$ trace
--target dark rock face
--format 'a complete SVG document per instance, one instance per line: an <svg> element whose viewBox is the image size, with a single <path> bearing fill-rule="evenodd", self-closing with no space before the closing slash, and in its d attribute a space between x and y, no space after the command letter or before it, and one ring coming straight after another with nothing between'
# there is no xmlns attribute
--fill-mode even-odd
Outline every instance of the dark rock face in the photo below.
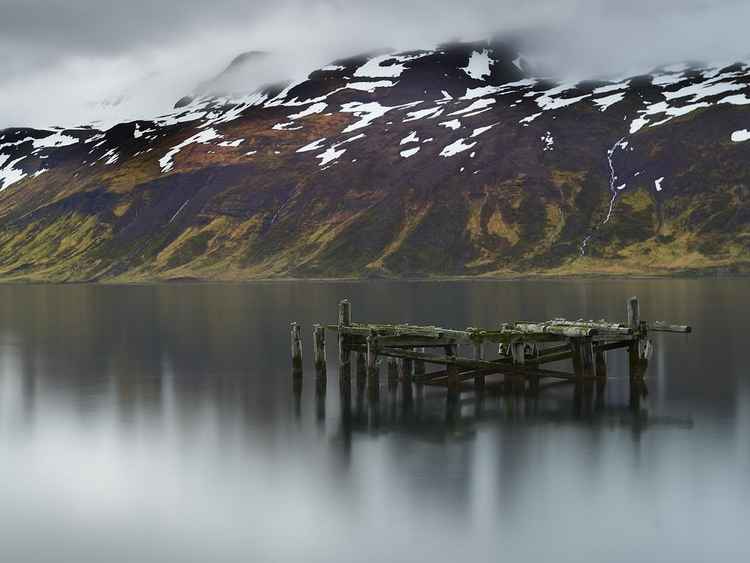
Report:
<svg viewBox="0 0 750 563"><path fill-rule="evenodd" d="M191 104L194 100L194 98L190 96L184 96L177 101L174 106L174 109L179 109L187 106Z"/></svg>
<svg viewBox="0 0 750 563"><path fill-rule="evenodd" d="M430 52L388 53L344 59L311 73L308 80L290 87L271 87L247 96L185 99L168 116L119 125L107 131L17 129L0 131L0 280L54 280L243 279L286 276L313 277L446 276L608 273L747 272L750 253L750 166L750 68L742 62L722 69L670 68L619 82L557 83L526 75L523 56L502 44L448 44Z"/></svg>

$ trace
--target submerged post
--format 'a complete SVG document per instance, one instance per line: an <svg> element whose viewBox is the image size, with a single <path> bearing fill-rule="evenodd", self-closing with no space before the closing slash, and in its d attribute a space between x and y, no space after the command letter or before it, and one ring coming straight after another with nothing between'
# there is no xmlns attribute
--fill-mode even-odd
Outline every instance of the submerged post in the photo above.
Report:
<svg viewBox="0 0 750 563"><path fill-rule="evenodd" d="M522 341L511 342L511 352L514 365L525 365L525 343ZM510 386L510 390L516 392L518 385L518 380L517 376L510 376L511 385Z"/></svg>
<svg viewBox="0 0 750 563"><path fill-rule="evenodd" d="M414 361L414 375L417 376L426 374L426 369L424 360L419 359ZM425 348L417 348L417 351L423 353L425 352Z"/></svg>
<svg viewBox="0 0 750 563"><path fill-rule="evenodd" d="M358 380L365 378L366 374L366 352L359 351L356 355L357 362L356 367L357 376Z"/></svg>
<svg viewBox="0 0 750 563"><path fill-rule="evenodd" d="M290 326L291 349L293 375L302 375L303 368L302 359L302 343L301 326L294 322Z"/></svg>
<svg viewBox="0 0 750 563"><path fill-rule="evenodd" d="M412 359L406 358L402 358L401 363L401 376L403 381L411 383L413 378L414 364Z"/></svg>
<svg viewBox="0 0 750 563"><path fill-rule="evenodd" d="M339 373L341 378L351 378L351 352L347 344L347 337L343 332L342 328L351 325L351 306L349 300L345 299L339 303L338 318L338 343L339 365Z"/></svg>
<svg viewBox="0 0 750 563"><path fill-rule="evenodd" d="M460 383L458 366L455 363L451 362L446 365L447 381L448 389L452 391L457 391ZM449 358L454 358L456 354L456 347L453 345L446 345L444 348L446 356Z"/></svg>
<svg viewBox="0 0 750 563"><path fill-rule="evenodd" d="M325 329L319 324L315 324L313 327L314 353L314 361L317 377L324 377L326 373L326 360L325 337Z"/></svg>
<svg viewBox="0 0 750 563"><path fill-rule="evenodd" d="M482 342L474 342L474 359L480 361L484 360L484 347ZM474 380L475 390L480 391L484 388L485 382L485 375L475 375Z"/></svg>
<svg viewBox="0 0 750 563"><path fill-rule="evenodd" d="M368 336L366 340L367 372L367 384L371 395L376 396L379 391L379 385L377 352L375 340L372 336Z"/></svg>
<svg viewBox="0 0 750 563"><path fill-rule="evenodd" d="M637 297L631 297L627 303L628 325L633 331L633 338L628 347L630 379L641 379L645 374L647 362L644 356L645 344L646 344L641 324L640 315L639 302Z"/></svg>
<svg viewBox="0 0 750 563"><path fill-rule="evenodd" d="M395 358L388 358L387 364L388 374L388 381L389 385L395 385L398 381L399 375L399 371L398 360Z"/></svg>

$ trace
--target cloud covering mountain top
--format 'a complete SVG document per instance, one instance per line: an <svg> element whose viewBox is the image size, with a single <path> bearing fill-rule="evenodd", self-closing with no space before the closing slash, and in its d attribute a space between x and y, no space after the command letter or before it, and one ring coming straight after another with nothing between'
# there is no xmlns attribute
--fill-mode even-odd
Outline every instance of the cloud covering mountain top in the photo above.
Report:
<svg viewBox="0 0 750 563"><path fill-rule="evenodd" d="M274 52L275 65L266 65L247 84L298 78L335 58L386 46L399 50L428 47L449 39L476 39L498 33L514 33L527 38L531 47L551 56L552 67L561 75L584 76L638 72L660 64L689 59L729 61L749 53L744 27L750 19L750 4L740 0L663 0L659 2L602 0L464 0L460 2L441 0L281 0L274 2L251 0L131 0L124 2L89 0L0 0L0 115L0 127L23 125L70 125L100 119L115 121L165 111L181 96L194 90L199 83L219 73L236 54L250 50Z"/></svg>

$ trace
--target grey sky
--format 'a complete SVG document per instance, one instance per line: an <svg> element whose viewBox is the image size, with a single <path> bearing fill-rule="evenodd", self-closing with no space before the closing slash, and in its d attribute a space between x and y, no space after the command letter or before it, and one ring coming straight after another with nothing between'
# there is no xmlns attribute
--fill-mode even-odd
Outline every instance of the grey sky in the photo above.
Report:
<svg viewBox="0 0 750 563"><path fill-rule="evenodd" d="M429 47L443 40L480 38L495 31L536 30L543 48L559 57L559 73L577 76L606 73L621 74L683 59L730 60L750 54L745 28L750 18L750 2L739 0L278 0L0 0L0 128L13 125L75 124L99 115L119 120L166 111L175 100L224 67L239 52L260 48L277 54L271 76L258 76L257 81L298 77L338 56L387 46L399 49Z"/></svg>

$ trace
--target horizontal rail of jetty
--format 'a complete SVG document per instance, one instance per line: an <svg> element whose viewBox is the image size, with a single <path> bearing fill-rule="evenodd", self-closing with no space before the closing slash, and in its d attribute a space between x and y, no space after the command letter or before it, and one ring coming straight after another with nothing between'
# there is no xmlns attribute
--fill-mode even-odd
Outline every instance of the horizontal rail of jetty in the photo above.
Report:
<svg viewBox="0 0 750 563"><path fill-rule="evenodd" d="M653 333L691 333L691 326L641 319L639 301L634 296L626 302L626 321L554 319L540 322L519 321L498 323L497 328L488 329L471 327L462 330L433 326L353 322L351 304L347 299L339 302L338 323L328 325L316 324L313 328L314 363L317 375L324 378L326 371L325 331L335 333L338 346L339 377L346 382L351 376L355 365L358 381L365 382L374 394L380 387L380 366L387 364L389 382L399 381L408 384L442 386L454 391L497 389L510 393L537 394L545 381L604 385L607 378L607 354L619 350L627 350L631 381L636 383L645 377L653 346L649 335ZM302 339L300 325L292 322L291 339L293 374L302 375ZM545 364L570 361L570 369L547 369ZM428 372L427 366L438 369Z"/></svg>

